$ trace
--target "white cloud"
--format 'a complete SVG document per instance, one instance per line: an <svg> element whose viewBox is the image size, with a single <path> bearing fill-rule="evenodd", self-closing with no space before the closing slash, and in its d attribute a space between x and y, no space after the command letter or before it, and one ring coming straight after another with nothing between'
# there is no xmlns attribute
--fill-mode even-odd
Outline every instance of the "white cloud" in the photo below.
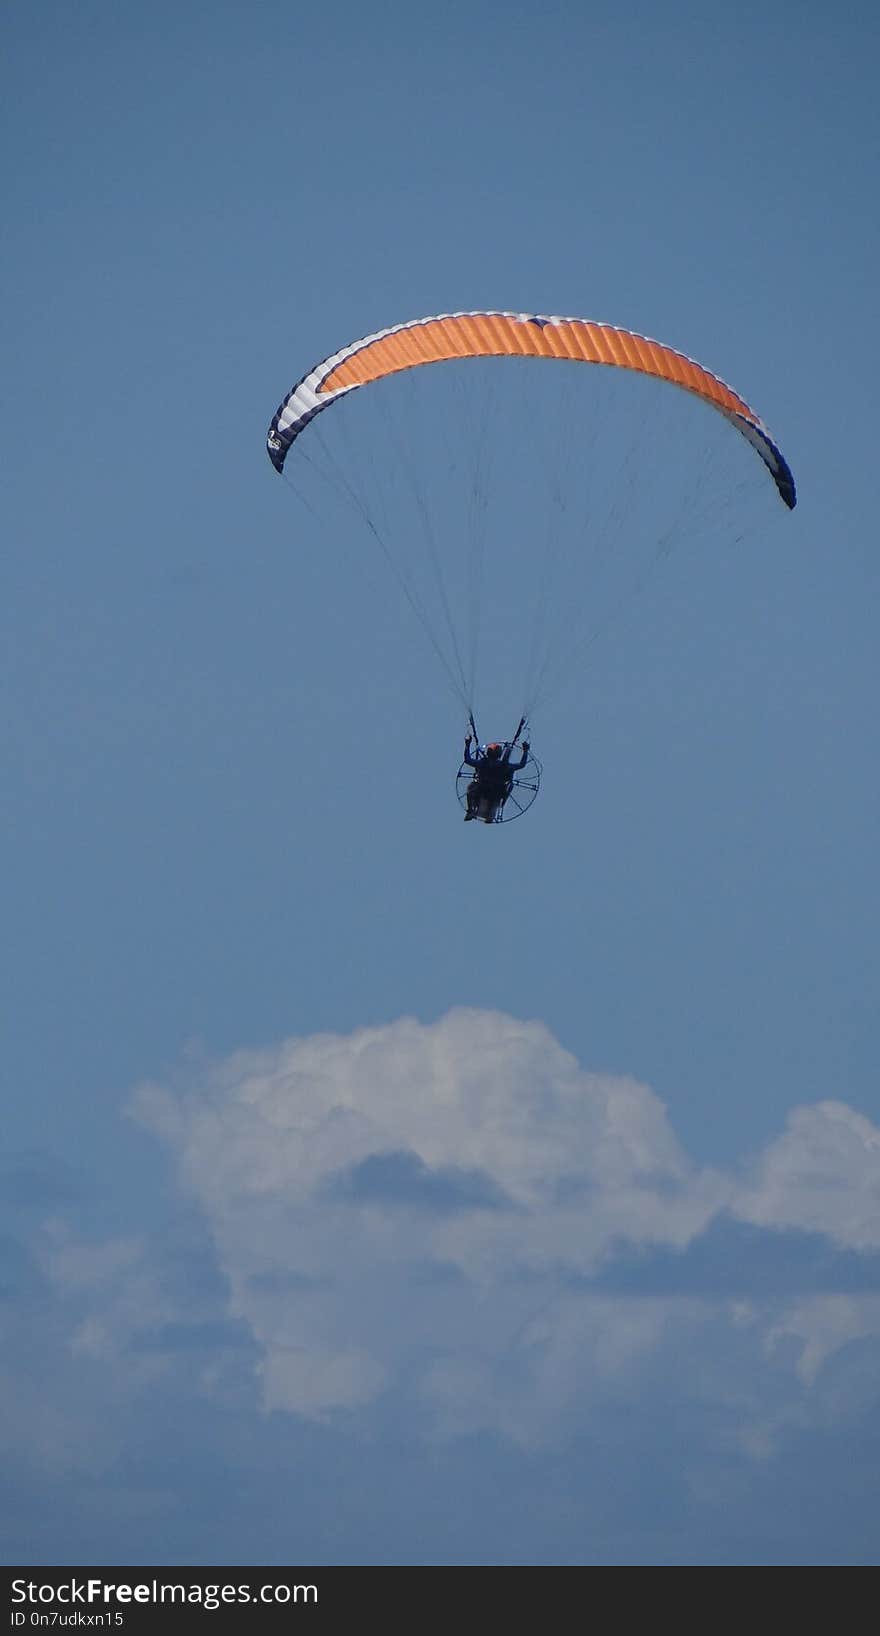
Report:
<svg viewBox="0 0 880 1636"><path fill-rule="evenodd" d="M698 1397L736 1406L741 1445L765 1450L777 1424L775 1398L789 1391L792 1375L808 1390L824 1360L852 1337L877 1334L876 1312L856 1295L846 1321L809 1327L807 1309L716 1298L627 1298L597 1291L594 1278L622 1255L685 1249L726 1211L765 1227L807 1227L859 1248L871 1245L878 1132L842 1103L798 1110L744 1182L690 1164L655 1093L633 1080L585 1072L541 1024L476 1010L455 1010L430 1026L408 1019L351 1034L288 1040L273 1050L242 1052L206 1070L188 1090L142 1087L135 1100L136 1117L168 1141L209 1225L230 1290L230 1309L259 1342L264 1407L317 1418L356 1410L388 1391L405 1389L435 1436L491 1427L518 1441L551 1440L573 1416L588 1417L610 1402L636 1402L649 1383L675 1393L686 1375Z"/></svg>
<svg viewBox="0 0 880 1636"><path fill-rule="evenodd" d="M61 1221L48 1222L35 1251L45 1274L55 1290L58 1302L56 1312L72 1314L67 1343L71 1354L95 1360L128 1357L130 1383L152 1379L162 1368L161 1354L155 1350L146 1356L138 1351L139 1339L150 1336L179 1314L165 1290L145 1242L132 1238L93 1243L77 1239Z"/></svg>
<svg viewBox="0 0 880 1636"><path fill-rule="evenodd" d="M809 1385L816 1380L824 1363L850 1342L880 1338L880 1296L822 1295L792 1303L768 1331L767 1343L772 1349L794 1340L797 1357L796 1368L801 1379ZM877 1390L880 1395L880 1381Z"/></svg>
<svg viewBox="0 0 880 1636"><path fill-rule="evenodd" d="M785 1133L769 1145L756 1162L747 1184L738 1192L733 1206L738 1217L761 1226L798 1229L823 1234L844 1249L880 1251L880 1132L869 1120L842 1102L828 1100L813 1106L796 1108L789 1116Z"/></svg>
<svg viewBox="0 0 880 1636"><path fill-rule="evenodd" d="M22 1458L59 1473L69 1469L100 1470L112 1462L118 1447L119 1430L132 1400L152 1390L167 1371L167 1360L155 1342L156 1333L175 1313L146 1243L131 1238L92 1243L77 1238L61 1221L50 1221L32 1244L33 1284L17 1308L0 1306L0 1340L7 1368L0 1382L0 1446L6 1459Z"/></svg>

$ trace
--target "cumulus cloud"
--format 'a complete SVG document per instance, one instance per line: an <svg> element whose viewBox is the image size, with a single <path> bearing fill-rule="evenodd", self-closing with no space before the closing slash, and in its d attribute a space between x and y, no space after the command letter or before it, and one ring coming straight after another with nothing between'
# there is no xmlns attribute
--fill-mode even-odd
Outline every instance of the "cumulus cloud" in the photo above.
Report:
<svg viewBox="0 0 880 1636"><path fill-rule="evenodd" d="M702 1295L614 1292L598 1285L616 1266L660 1254L682 1256L718 1221L736 1218L769 1231L798 1228L860 1251L877 1247L878 1132L843 1103L800 1109L744 1178L694 1166L682 1150L657 1095L632 1079L587 1073L540 1023L462 1008L427 1026L410 1018L353 1033L288 1040L272 1050L241 1052L204 1070L186 1087L142 1086L134 1101L135 1116L169 1145L210 1230L229 1289L229 1308L258 1345L263 1407L317 1419L354 1413L396 1391L422 1419L426 1435L443 1437L490 1429L521 1443L546 1442L653 1391L674 1398L684 1389L731 1418L730 1438L758 1453L771 1448L793 1385L808 1393L827 1359L854 1340L874 1346L880 1333L877 1300L852 1293L847 1310Z"/></svg>
<svg viewBox="0 0 880 1636"><path fill-rule="evenodd" d="M744 1220L772 1228L788 1227L824 1234L837 1245L862 1251L880 1251L880 1131L866 1118L842 1102L828 1100L811 1107L796 1108L789 1116L785 1133L769 1145L756 1162L749 1182L739 1190L735 1204L736 1213Z"/></svg>
<svg viewBox="0 0 880 1636"><path fill-rule="evenodd" d="M24 1454L56 1471L83 1464L99 1467L111 1456L116 1444L111 1427L118 1419L119 1406L154 1385L163 1371L163 1359L151 1341L170 1310L146 1244L130 1238L96 1244L81 1240L59 1221L48 1221L29 1245L27 1297L0 1313L0 1332L7 1366L0 1387L0 1445L7 1460Z"/></svg>

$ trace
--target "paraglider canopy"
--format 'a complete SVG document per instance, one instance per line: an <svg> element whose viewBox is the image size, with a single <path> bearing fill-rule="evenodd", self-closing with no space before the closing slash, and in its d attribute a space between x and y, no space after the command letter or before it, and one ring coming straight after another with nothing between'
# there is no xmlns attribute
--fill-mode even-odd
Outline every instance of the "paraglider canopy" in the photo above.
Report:
<svg viewBox="0 0 880 1636"><path fill-rule="evenodd" d="M616 366L656 378L690 391L724 415L752 444L768 468L786 505L793 509L796 502L795 482L785 459L758 416L732 388L701 365L676 350L631 331L585 319L487 311L442 315L411 321L369 335L329 356L304 376L283 401L271 423L267 439L268 453L280 473L292 442L318 413L349 392L396 372L444 360L508 355Z"/></svg>

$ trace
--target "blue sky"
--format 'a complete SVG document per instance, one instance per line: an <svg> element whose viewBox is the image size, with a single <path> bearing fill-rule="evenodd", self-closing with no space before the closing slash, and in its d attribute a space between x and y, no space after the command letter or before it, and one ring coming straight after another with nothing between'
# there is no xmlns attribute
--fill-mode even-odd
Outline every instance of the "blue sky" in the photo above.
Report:
<svg viewBox="0 0 880 1636"><path fill-rule="evenodd" d="M876 1563L880 1320L880 1110L877 1092L876 455L877 23L873 8L549 5L451 4L435 15L405 7L12 5L7 33L6 484L3 620L4 1405L7 1562ZM485 307L596 317L660 337L732 381L778 436L799 484L790 518L766 483L766 517L673 554L569 689L532 722L546 784L529 818L490 834L463 826L451 792L464 722L427 643L382 561L337 511L307 515L265 459L265 426L285 391L317 359L367 332L428 313Z"/></svg>

